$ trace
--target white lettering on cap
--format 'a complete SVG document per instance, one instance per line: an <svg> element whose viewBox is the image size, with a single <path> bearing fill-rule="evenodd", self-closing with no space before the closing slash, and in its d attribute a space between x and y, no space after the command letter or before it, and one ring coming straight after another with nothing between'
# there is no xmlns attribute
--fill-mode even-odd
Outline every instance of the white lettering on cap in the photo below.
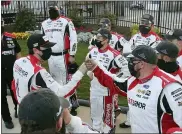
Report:
<svg viewBox="0 0 182 134"><path fill-rule="evenodd" d="M33 47L38 47L38 43L35 43L34 45L33 43Z"/></svg>
<svg viewBox="0 0 182 134"><path fill-rule="evenodd" d="M46 36L41 37L43 38L45 42L48 41L48 37Z"/></svg>
<svg viewBox="0 0 182 134"><path fill-rule="evenodd" d="M59 114L60 116L63 110L61 106L60 106L59 110L56 115L57 115L58 118Z"/></svg>

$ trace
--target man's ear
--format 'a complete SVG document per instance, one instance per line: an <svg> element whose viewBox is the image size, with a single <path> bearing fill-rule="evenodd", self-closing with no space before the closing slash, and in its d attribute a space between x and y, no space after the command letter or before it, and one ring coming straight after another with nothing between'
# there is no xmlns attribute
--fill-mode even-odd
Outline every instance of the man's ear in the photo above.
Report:
<svg viewBox="0 0 182 134"><path fill-rule="evenodd" d="M164 54L163 59L165 62L170 62L171 60L171 58L165 55Z"/></svg>
<svg viewBox="0 0 182 134"><path fill-rule="evenodd" d="M56 130L59 131L62 127L63 121L62 116L60 116L60 117L56 124Z"/></svg>
<svg viewBox="0 0 182 134"><path fill-rule="evenodd" d="M33 52L36 53L39 51L37 48L33 48Z"/></svg>

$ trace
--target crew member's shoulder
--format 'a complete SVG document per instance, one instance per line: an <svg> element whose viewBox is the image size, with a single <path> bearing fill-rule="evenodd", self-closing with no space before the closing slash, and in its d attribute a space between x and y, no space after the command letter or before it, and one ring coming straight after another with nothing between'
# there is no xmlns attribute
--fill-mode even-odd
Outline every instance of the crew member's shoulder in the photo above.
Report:
<svg viewBox="0 0 182 134"><path fill-rule="evenodd" d="M154 75L162 80L162 86L163 88L169 84L171 83L178 82L178 80L173 76L172 75L165 72L159 69L158 69Z"/></svg>
<svg viewBox="0 0 182 134"><path fill-rule="evenodd" d="M141 36L141 33L139 32L131 36L131 39L135 39L136 37Z"/></svg>
<svg viewBox="0 0 182 134"><path fill-rule="evenodd" d="M161 40L163 39L156 33L155 32L151 32L151 36L152 34L156 39L156 41Z"/></svg>
<svg viewBox="0 0 182 134"><path fill-rule="evenodd" d="M119 39L123 37L123 35L116 32L111 32L112 36L115 36Z"/></svg>
<svg viewBox="0 0 182 134"><path fill-rule="evenodd" d="M98 48L95 46L91 47L91 48L89 52L98 51Z"/></svg>
<svg viewBox="0 0 182 134"><path fill-rule="evenodd" d="M64 16L60 16L60 18L64 18L65 19L69 22L72 21L71 19Z"/></svg>
<svg viewBox="0 0 182 134"><path fill-rule="evenodd" d="M116 50L113 48L109 47L109 51L114 54L114 57L118 56L119 54L120 56L120 52Z"/></svg>
<svg viewBox="0 0 182 134"><path fill-rule="evenodd" d="M5 32L4 35L6 37L11 38L15 38L17 37L13 34L8 32Z"/></svg>
<svg viewBox="0 0 182 134"><path fill-rule="evenodd" d="M45 20L41 23L43 24L52 22L51 21L51 19L49 18Z"/></svg>
<svg viewBox="0 0 182 134"><path fill-rule="evenodd" d="M28 59L26 58L28 57L22 57L18 59L14 62L17 63L26 63Z"/></svg>

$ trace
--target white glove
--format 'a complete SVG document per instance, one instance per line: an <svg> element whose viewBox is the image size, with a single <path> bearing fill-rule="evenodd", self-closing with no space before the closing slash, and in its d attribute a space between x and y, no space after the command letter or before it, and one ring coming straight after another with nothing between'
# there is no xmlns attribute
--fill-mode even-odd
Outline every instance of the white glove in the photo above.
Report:
<svg viewBox="0 0 182 134"><path fill-rule="evenodd" d="M83 76L87 71L87 69L85 63L81 63L83 64L79 67L79 71L82 72Z"/></svg>

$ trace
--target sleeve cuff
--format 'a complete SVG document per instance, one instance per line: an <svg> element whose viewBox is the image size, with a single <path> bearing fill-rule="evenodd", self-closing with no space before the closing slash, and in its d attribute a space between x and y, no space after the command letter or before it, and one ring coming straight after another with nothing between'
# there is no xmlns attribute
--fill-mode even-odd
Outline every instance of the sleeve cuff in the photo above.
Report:
<svg viewBox="0 0 182 134"><path fill-rule="evenodd" d="M75 76L76 76L81 78L85 75L79 70L78 69L74 75Z"/></svg>

